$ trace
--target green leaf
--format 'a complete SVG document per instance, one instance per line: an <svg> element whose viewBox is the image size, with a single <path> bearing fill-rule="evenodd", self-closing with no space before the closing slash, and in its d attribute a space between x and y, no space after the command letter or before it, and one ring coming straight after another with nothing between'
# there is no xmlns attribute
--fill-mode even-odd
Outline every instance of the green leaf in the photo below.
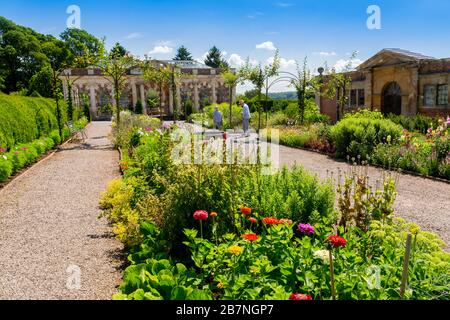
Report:
<svg viewBox="0 0 450 320"><path fill-rule="evenodd" d="M186 300L212 300L212 297L211 292L203 290L198 289L194 289L186 298Z"/></svg>
<svg viewBox="0 0 450 320"><path fill-rule="evenodd" d="M186 288L181 286L177 286L172 289L170 300L186 300L186 298L188 294L188 292Z"/></svg>

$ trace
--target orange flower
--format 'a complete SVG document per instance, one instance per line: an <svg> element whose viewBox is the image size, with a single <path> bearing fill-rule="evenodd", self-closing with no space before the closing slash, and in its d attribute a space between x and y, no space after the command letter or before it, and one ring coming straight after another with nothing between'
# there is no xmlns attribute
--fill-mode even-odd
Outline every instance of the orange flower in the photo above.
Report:
<svg viewBox="0 0 450 320"><path fill-rule="evenodd" d="M242 214L246 215L251 214L252 210L251 208L246 207L242 207L240 210Z"/></svg>
<svg viewBox="0 0 450 320"><path fill-rule="evenodd" d="M245 234L241 236L246 240L251 241L256 241L260 238L255 234Z"/></svg>
<svg viewBox="0 0 450 320"><path fill-rule="evenodd" d="M262 220L264 224L271 225L275 225L280 223L280 221L279 220L275 218L267 217Z"/></svg>
<svg viewBox="0 0 450 320"><path fill-rule="evenodd" d="M252 223L257 223L257 219L252 217L253 218L249 218L248 221Z"/></svg>
<svg viewBox="0 0 450 320"><path fill-rule="evenodd" d="M293 221L289 219L280 219L279 222L279 224L293 224Z"/></svg>
<svg viewBox="0 0 450 320"><path fill-rule="evenodd" d="M218 216L219 215L215 212L213 212L209 215L214 218Z"/></svg>

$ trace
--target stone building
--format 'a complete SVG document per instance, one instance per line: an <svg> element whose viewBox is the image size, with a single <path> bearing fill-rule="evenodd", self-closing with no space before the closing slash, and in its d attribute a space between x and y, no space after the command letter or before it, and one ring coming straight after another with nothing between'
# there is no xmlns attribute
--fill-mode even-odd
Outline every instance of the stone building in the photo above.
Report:
<svg viewBox="0 0 450 320"><path fill-rule="evenodd" d="M344 107L344 112L350 111L360 108L366 108L380 111L386 114L409 115L423 114L432 116L439 115L446 116L450 114L449 88L450 84L450 58L444 59L438 59L399 49L384 49L363 63L353 72L345 73L353 80L345 93L348 98L348 104ZM316 99L321 112L327 115L334 121L338 121L341 117L337 103L337 97L343 94L343 90L339 89L336 98L331 100L316 94Z"/></svg>
<svg viewBox="0 0 450 320"><path fill-rule="evenodd" d="M182 74L176 87L175 102L172 86L164 87L161 102L162 112L150 109L148 105L148 98L150 90L156 91L159 98L159 89L157 84L145 80L142 75L142 71L138 68L132 68L128 71L126 83L120 99L120 105L125 109L133 109L139 100L143 106L144 113L157 115L161 113L167 117L172 117L175 110L182 110L186 101L191 100L194 110L200 110L202 103L208 100L211 104L229 102L229 90L221 76L222 69L215 69L194 61L155 61L161 64L176 64ZM94 68L85 69L68 69L63 72L60 77L63 83L64 97L68 98L68 82L71 83L73 101L76 106L82 105L84 100L89 102L92 120L107 119L111 117L111 106L115 105L113 87L110 81L102 74L100 69ZM236 94L236 88L233 88L233 99Z"/></svg>

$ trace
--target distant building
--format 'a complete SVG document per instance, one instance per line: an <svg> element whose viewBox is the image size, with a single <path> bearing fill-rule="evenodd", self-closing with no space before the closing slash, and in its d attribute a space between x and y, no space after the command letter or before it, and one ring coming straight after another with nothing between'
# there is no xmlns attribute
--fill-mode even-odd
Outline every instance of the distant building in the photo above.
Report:
<svg viewBox="0 0 450 320"><path fill-rule="evenodd" d="M366 108L380 111L386 114L409 115L423 114L432 116L439 115L445 116L450 114L449 88L450 84L450 58L444 59L438 59L399 49L384 49L363 63L353 72L345 73L352 79L352 83L345 93L348 98L348 104L344 107L344 112L350 111L360 108ZM321 112L329 116L334 122L341 118L336 98L331 100L316 94L316 99ZM337 91L337 96L344 94L343 89Z"/></svg>
<svg viewBox="0 0 450 320"><path fill-rule="evenodd" d="M166 60L155 62L163 64L175 63L180 69L183 75L180 80L180 84L176 88L176 101L173 101L172 87L164 88L161 103L164 116L173 116L176 105L182 112L185 101L191 100L194 110L199 110L203 102L207 100L211 103L218 103L227 102L229 98L229 90L221 76L222 69L215 69L194 61L179 61ZM92 68L84 69L66 69L60 77L63 82L64 97L68 98L68 88L65 74L73 82L72 95L75 105L81 105L83 94L89 102L92 118L95 120L109 118L111 113L107 111L107 107L115 104L112 84L102 74L100 69ZM154 90L159 93L159 89L156 83L145 81L139 68L131 68L128 73L126 83L120 99L120 105L126 109L133 109L138 101L142 102L145 114L159 114L159 112L153 112L148 106L147 102L149 90ZM236 88L233 88L233 96L235 96Z"/></svg>

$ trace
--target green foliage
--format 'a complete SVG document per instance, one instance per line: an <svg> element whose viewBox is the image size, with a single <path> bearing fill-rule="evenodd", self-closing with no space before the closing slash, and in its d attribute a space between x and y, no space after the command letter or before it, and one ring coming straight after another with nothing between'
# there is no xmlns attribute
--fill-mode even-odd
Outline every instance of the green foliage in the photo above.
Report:
<svg viewBox="0 0 450 320"><path fill-rule="evenodd" d="M85 68L89 66L94 65L100 61L102 57L105 53L104 42L100 40L86 31L81 29L74 28L70 28L65 30L59 37L65 42L69 49L76 62L76 65L81 68Z"/></svg>
<svg viewBox="0 0 450 320"><path fill-rule="evenodd" d="M112 48L110 52L110 56L113 58L119 58L124 56L128 53L126 49L119 43L116 43L114 47Z"/></svg>
<svg viewBox="0 0 450 320"><path fill-rule="evenodd" d="M429 128L437 128L439 125L439 118L428 117L424 115L408 116L401 115L397 115L389 114L388 119L395 123L400 125L404 128L411 132L416 131L421 133L426 134Z"/></svg>
<svg viewBox="0 0 450 320"><path fill-rule="evenodd" d="M193 104L191 100L187 100L184 104L185 114L186 117L189 117L193 112Z"/></svg>
<svg viewBox="0 0 450 320"><path fill-rule="evenodd" d="M142 100L138 100L135 106L134 111L137 114L143 114L143 105L141 101Z"/></svg>
<svg viewBox="0 0 450 320"><path fill-rule="evenodd" d="M16 96L9 96L4 94L0 94L0 147L9 149L18 144L23 143L30 142L42 136L47 135L53 130L58 128L56 117L55 104L53 100L42 98L36 98ZM63 113L63 119L65 119L65 113ZM66 107L63 104L63 109Z"/></svg>
<svg viewBox="0 0 450 320"><path fill-rule="evenodd" d="M212 68L227 68L230 66L227 62L223 57L223 55L221 51L215 46L213 46L209 51L205 59L204 63L208 66Z"/></svg>
<svg viewBox="0 0 450 320"><path fill-rule="evenodd" d="M331 135L339 157L344 157L348 156L353 157L361 156L364 159L372 154L375 147L379 144L388 141L396 141L401 135L402 128L389 120L381 119L375 119L355 117L349 117L344 119L334 126L331 131Z"/></svg>
<svg viewBox="0 0 450 320"><path fill-rule="evenodd" d="M28 91L34 94L38 93L40 96L49 98L53 97L52 82L52 71L49 66L45 66L37 73L31 78L29 87Z"/></svg>
<svg viewBox="0 0 450 320"><path fill-rule="evenodd" d="M176 55L173 59L173 60L180 61L194 61L194 60L191 53L189 51L185 46L182 46L177 49L177 51Z"/></svg>

